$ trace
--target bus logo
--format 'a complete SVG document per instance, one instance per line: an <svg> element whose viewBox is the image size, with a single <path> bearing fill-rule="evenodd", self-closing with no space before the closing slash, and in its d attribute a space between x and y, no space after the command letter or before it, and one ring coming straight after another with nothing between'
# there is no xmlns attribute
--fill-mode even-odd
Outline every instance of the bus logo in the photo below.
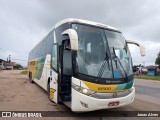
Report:
<svg viewBox="0 0 160 120"><path fill-rule="evenodd" d="M11 112L2 112L2 117L11 117Z"/></svg>
<svg viewBox="0 0 160 120"><path fill-rule="evenodd" d="M113 93L113 98L116 98L117 97L117 93Z"/></svg>

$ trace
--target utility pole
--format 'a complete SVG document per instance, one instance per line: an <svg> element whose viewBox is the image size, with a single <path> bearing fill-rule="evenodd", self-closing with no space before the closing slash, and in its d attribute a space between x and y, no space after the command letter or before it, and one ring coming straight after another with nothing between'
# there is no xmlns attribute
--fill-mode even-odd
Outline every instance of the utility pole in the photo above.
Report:
<svg viewBox="0 0 160 120"><path fill-rule="evenodd" d="M145 62L144 60L143 65L145 68Z"/></svg>
<svg viewBox="0 0 160 120"><path fill-rule="evenodd" d="M9 66L11 66L11 55L9 55Z"/></svg>
<svg viewBox="0 0 160 120"><path fill-rule="evenodd" d="M0 49L1 49L1 48L0 47ZM1 55L0 54L0 56L1 56Z"/></svg>
<svg viewBox="0 0 160 120"><path fill-rule="evenodd" d="M9 64L11 61L11 55L9 55Z"/></svg>

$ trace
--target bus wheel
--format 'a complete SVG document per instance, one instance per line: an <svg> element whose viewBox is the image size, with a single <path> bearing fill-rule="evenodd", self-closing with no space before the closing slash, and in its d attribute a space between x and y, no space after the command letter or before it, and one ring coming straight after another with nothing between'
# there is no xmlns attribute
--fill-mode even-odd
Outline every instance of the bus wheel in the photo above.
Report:
<svg viewBox="0 0 160 120"><path fill-rule="evenodd" d="M50 98L50 83L48 81L47 88L47 93L49 100Z"/></svg>
<svg viewBox="0 0 160 120"><path fill-rule="evenodd" d="M47 94L50 101L52 102L52 100L50 98L50 82L48 82L47 87Z"/></svg>
<svg viewBox="0 0 160 120"><path fill-rule="evenodd" d="M50 98L50 82L48 82L47 89L47 93L49 100L53 102Z"/></svg>
<svg viewBox="0 0 160 120"><path fill-rule="evenodd" d="M30 83L34 83L34 81L32 79L32 73L30 71L29 76Z"/></svg>

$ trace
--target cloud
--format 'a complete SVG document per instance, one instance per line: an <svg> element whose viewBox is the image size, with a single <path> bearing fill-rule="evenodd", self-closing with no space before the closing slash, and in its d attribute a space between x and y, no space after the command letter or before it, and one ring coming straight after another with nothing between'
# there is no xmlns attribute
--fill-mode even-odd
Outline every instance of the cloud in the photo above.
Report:
<svg viewBox="0 0 160 120"><path fill-rule="evenodd" d="M159 44L160 36L159 37L160 25L160 8L159 10L160 3L159 1L143 0L99 0L101 1L95 0L50 0L35 0L31 1L21 0L1 0L0 3L0 37L0 54L2 53L2 49L5 54L9 54L4 51L12 51L16 53L18 58L27 59L29 52L33 47L57 22L68 17L85 19L94 21L110 25L116 27L122 31L124 35L127 39L137 39L143 42L146 46L149 52L148 48L153 49L153 47L156 49L154 55L155 56L158 51L158 47L154 47ZM150 61L154 62L155 57L146 57L148 58L143 58L145 62ZM133 59L135 54L137 57L140 62L142 58L133 52ZM152 47L148 47L148 43L152 44Z"/></svg>
<svg viewBox="0 0 160 120"><path fill-rule="evenodd" d="M16 57L19 56L16 52L10 51L4 51L0 53L2 59L3 58L5 60L6 60L10 57L8 56L11 55L13 56L9 56L12 58L12 57Z"/></svg>

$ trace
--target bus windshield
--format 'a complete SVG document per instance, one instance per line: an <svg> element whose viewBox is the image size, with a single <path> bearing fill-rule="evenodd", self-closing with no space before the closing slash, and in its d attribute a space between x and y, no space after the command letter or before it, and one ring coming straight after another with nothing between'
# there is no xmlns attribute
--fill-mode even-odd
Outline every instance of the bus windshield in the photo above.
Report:
<svg viewBox="0 0 160 120"><path fill-rule="evenodd" d="M99 73L103 68L103 71L100 77L103 78L124 78L128 76L132 75L132 62L130 53L128 48L125 42L125 40L121 33L100 28L90 26L86 25L76 24L72 24L72 28L77 31L78 37L78 42L79 48L76 55L76 67L75 69L78 73L95 77L97 77Z"/></svg>

